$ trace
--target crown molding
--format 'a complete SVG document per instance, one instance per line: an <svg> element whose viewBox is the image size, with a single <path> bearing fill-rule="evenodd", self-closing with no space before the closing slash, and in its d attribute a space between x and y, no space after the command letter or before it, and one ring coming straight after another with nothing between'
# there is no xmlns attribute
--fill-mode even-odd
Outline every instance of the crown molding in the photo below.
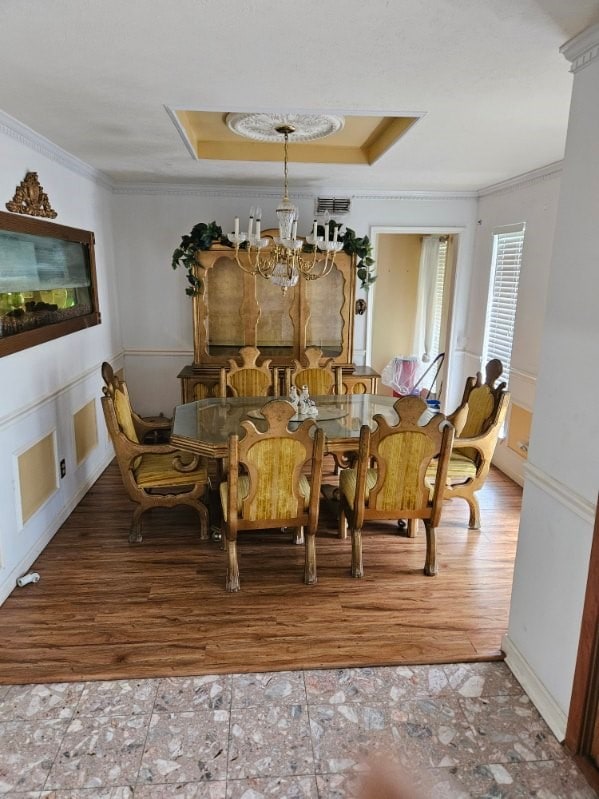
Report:
<svg viewBox="0 0 599 799"><path fill-rule="evenodd" d="M361 200L425 200L476 199L479 193L475 190L420 190L388 191L372 190L368 191L352 192L350 195L352 199ZM335 196L344 196L338 191ZM327 193L333 193L333 190L327 190ZM321 191L318 193L322 194L325 192Z"/></svg>
<svg viewBox="0 0 599 799"><path fill-rule="evenodd" d="M570 72L576 73L594 61L599 57L599 23L596 23L569 40L565 44L560 47L560 51L571 64Z"/></svg>
<svg viewBox="0 0 599 799"><path fill-rule="evenodd" d="M489 186L479 190L477 195L480 197L496 194L504 193L519 189L526 185L533 185L561 175L563 165L563 161L558 161L545 166Z"/></svg>
<svg viewBox="0 0 599 799"><path fill-rule="evenodd" d="M0 132L10 138L81 176L88 179L105 188L112 190L114 184L104 173L72 155L51 141L4 112L0 110Z"/></svg>
<svg viewBox="0 0 599 799"><path fill-rule="evenodd" d="M281 199L281 189L277 187L244 187L204 185L170 182L130 182L114 183L112 187L113 193L119 195L168 195L218 198L245 197L249 199L262 198L271 198L277 201ZM296 191L290 191L289 196L298 199L313 199L317 193Z"/></svg>
<svg viewBox="0 0 599 799"><path fill-rule="evenodd" d="M217 198L226 198L271 199L277 202L281 196L281 189L277 187L236 187L189 185L183 183L125 182L112 184L113 193L119 195L164 195L187 196ZM339 197L347 197L353 200L422 200L461 199L477 199L478 191L391 191L387 192L375 191L363 191L357 192L345 189L325 187L319 187L312 190L289 191L289 197L295 199L314 200L317 196L329 195Z"/></svg>

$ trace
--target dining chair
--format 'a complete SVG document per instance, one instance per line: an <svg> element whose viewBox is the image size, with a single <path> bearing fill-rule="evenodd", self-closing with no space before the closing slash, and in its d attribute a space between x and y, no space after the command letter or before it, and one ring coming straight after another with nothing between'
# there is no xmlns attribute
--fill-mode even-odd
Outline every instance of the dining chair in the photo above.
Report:
<svg viewBox="0 0 599 799"><path fill-rule="evenodd" d="M220 483L220 495L224 521L227 568L225 590L232 592L240 589L237 543L238 532L242 531L278 528L296 528L296 543L304 539L305 553L304 583L313 585L317 581L315 537L318 522L320 490L324 444L324 434L312 419L304 420L294 431L288 426L296 409L286 400L274 399L264 405L260 412L266 423L266 431L260 432L252 421L246 420L240 423L246 434L240 439L237 433L230 434L228 451L229 463L227 480ZM303 471L309 462L310 468L309 475Z"/></svg>
<svg viewBox="0 0 599 799"><path fill-rule="evenodd" d="M447 499L459 497L465 499L469 507L469 529L480 529L480 507L476 494L483 486L490 470L492 458L505 421L510 399L505 382L496 383L503 371L501 361L492 358L486 365L484 382L480 371L475 377L467 378L461 405L448 418L457 427L443 496ZM429 472L429 481L435 482L434 463Z"/></svg>
<svg viewBox="0 0 599 799"><path fill-rule="evenodd" d="M279 371L270 369L271 359L266 359L259 366L257 361L260 356L260 350L250 345L240 348L239 353L241 365L234 359L230 359L228 368L222 367L220 371L219 392L222 398L228 395L244 397L258 397L278 394L276 383Z"/></svg>
<svg viewBox="0 0 599 799"><path fill-rule="evenodd" d="M135 505L129 533L129 543L138 543L142 541L141 516L147 510L158 507L171 507L183 504L194 508L200 516L200 539L208 539L208 509L201 499L205 494L209 484L207 471L197 457L176 449L169 444L141 443L127 392L122 383L112 382L110 387L103 387L102 407L106 424L114 449L117 462L124 486L130 499Z"/></svg>
<svg viewBox="0 0 599 799"><path fill-rule="evenodd" d="M288 395L293 385L300 391L305 384L311 396L334 394L340 395L344 393L341 366L334 365L334 358L323 359L323 354L321 348L314 346L306 347L301 360L294 360L294 366L285 368L285 393Z"/></svg>
<svg viewBox="0 0 599 799"><path fill-rule="evenodd" d="M445 481L454 432L454 428L442 414L437 413L423 426L420 419L427 410L427 403L418 396L407 396L398 399L394 405L399 421L391 426L382 414L375 415L373 421L377 424L373 432L367 424L361 427L357 464L354 468L342 469L339 478L340 507L339 536L345 539L349 523L352 541L351 573L353 577L362 577L364 573L362 553L362 532L364 524L371 521L395 519L423 520L426 532L426 553L424 575L433 576L438 572L436 552L436 529L440 519ZM427 476L427 470L435 457L436 484L432 489Z"/></svg>
<svg viewBox="0 0 599 799"><path fill-rule="evenodd" d="M130 399L126 382L116 375L111 365L107 362L103 362L101 366L101 374L107 389L111 396L114 396L114 392L118 387L123 392L127 399L130 408L132 421L138 440L142 442L148 439L158 441L169 435L171 430L172 420L162 415L158 416L142 417L135 412L131 405Z"/></svg>

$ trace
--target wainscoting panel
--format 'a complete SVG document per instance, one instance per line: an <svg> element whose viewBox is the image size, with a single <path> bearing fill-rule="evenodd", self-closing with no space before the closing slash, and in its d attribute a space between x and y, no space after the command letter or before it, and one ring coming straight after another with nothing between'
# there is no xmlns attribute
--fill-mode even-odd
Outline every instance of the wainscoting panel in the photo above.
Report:
<svg viewBox="0 0 599 799"><path fill-rule="evenodd" d="M76 464L79 465L90 453L98 444L98 432L95 400L92 399L78 411L74 414L73 419Z"/></svg>
<svg viewBox="0 0 599 799"><path fill-rule="evenodd" d="M101 360L111 360L117 369L123 366L123 355L103 358L82 373L75 375L58 390L38 398L30 404L0 418L0 574L0 604L14 591L36 591L35 585L16 589L16 579L27 571L77 504L112 460L114 453L102 418L98 418L99 399L103 383L100 372ZM65 476L60 478L60 463L65 460Z"/></svg>
<svg viewBox="0 0 599 799"><path fill-rule="evenodd" d="M528 449L532 419L532 413L527 409L520 405L512 403L509 416L507 446L521 457L526 459L528 454Z"/></svg>
<svg viewBox="0 0 599 799"><path fill-rule="evenodd" d="M58 481L56 451L56 436L54 430L17 456L17 463L19 486L20 508L20 514L23 525L40 509L58 488Z"/></svg>

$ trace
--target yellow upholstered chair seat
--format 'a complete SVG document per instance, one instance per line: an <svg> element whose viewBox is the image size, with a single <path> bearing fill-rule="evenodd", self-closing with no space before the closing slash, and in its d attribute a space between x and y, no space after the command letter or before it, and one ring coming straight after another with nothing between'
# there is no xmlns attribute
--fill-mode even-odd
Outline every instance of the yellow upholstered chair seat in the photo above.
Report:
<svg viewBox="0 0 599 799"><path fill-rule="evenodd" d="M237 505L238 513L241 513L243 500L248 496L250 488L250 478L246 475L240 475L238 478L238 488ZM299 489L304 501L304 510L308 509L310 497L310 483L308 479L305 475L301 475L299 479ZM225 521L227 520L228 493L228 482L222 482L219 487L223 514Z"/></svg>
<svg viewBox="0 0 599 799"><path fill-rule="evenodd" d="M447 476L446 484L452 485L461 483L467 480L475 478L477 473L477 466L472 459L467 456L454 451L451 455L449 462ZM437 468L436 461L433 461L427 470L427 479L429 479L434 483Z"/></svg>
<svg viewBox="0 0 599 799"><path fill-rule="evenodd" d="M176 469L173 463L173 459L180 455L185 463L185 459L190 460L189 453L180 452L171 454L149 454L141 456L139 465L133 470L137 484L143 488L153 488L182 486L198 482L208 483L207 468L201 467L185 472Z"/></svg>
<svg viewBox="0 0 599 799"><path fill-rule="evenodd" d="M339 475L339 489L343 494L347 501L349 506L353 509L357 480L357 470L352 468L342 469ZM375 486L377 478L377 471L373 468L368 468L366 473L365 490L365 499L367 500L371 489Z"/></svg>

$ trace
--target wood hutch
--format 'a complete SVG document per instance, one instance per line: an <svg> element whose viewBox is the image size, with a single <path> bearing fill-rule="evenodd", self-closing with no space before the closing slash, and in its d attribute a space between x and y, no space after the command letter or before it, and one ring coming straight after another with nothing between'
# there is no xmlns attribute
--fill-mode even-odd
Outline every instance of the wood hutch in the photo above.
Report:
<svg viewBox="0 0 599 799"><path fill-rule="evenodd" d="M335 364L342 365L344 389L349 393L376 393L378 374L369 367L354 365L352 361L354 324L356 268L353 257L341 251L337 254L332 271L324 277L314 280L300 279L297 285L285 292L265 278L245 272L237 265L232 249L223 245L215 245L201 253L195 275L204 283L201 293L193 298L194 362L179 373L183 403L218 395L220 367L228 367L229 359L237 357L240 347L251 345L259 348L262 358L272 358L272 366L283 367L292 365L309 345L321 347L325 358L333 357Z"/></svg>

